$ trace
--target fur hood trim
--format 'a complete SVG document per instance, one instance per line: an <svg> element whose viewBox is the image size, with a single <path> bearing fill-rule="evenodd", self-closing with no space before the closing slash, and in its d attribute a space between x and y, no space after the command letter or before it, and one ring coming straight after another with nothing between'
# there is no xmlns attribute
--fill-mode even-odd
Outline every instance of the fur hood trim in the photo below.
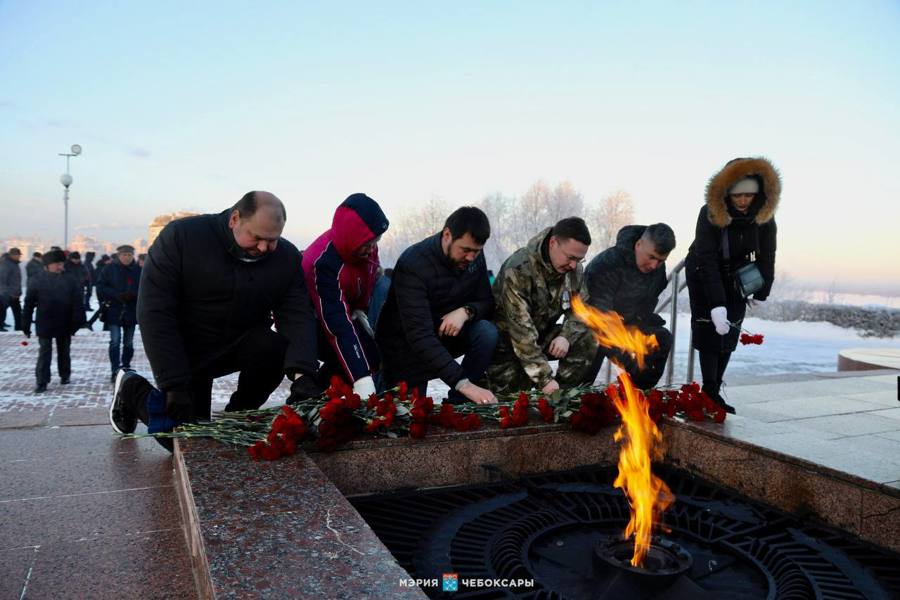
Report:
<svg viewBox="0 0 900 600"><path fill-rule="evenodd" d="M710 223L718 227L723 228L731 224L732 220L726 200L728 191L735 183L748 176L755 176L761 184L761 192L759 196L763 203L759 208L753 220L758 224L764 224L773 218L780 200L781 188L781 176L773 164L763 156L752 158L740 158L732 160L710 179L706 188L706 201Z"/></svg>

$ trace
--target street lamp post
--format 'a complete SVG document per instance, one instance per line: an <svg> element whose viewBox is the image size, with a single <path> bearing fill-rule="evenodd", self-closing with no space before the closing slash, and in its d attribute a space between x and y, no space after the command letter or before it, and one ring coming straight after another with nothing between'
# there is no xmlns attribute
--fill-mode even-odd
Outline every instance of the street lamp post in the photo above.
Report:
<svg viewBox="0 0 900 600"><path fill-rule="evenodd" d="M69 189L73 181L73 179L69 172L70 170L70 158L81 154L82 150L81 146L77 144L73 144L70 149L70 153L59 153L60 156L66 156L66 173L60 176L60 181L64 188L64 242L63 249L68 251L68 211Z"/></svg>

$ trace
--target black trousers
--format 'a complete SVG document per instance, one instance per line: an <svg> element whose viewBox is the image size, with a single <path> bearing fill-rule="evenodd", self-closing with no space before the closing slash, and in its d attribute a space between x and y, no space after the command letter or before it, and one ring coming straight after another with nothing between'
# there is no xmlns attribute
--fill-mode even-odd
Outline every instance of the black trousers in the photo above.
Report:
<svg viewBox="0 0 900 600"><path fill-rule="evenodd" d="M719 394L723 381L724 374L731 356L732 352L706 352L700 351L699 355L701 371L703 382L702 389L711 397L715 399Z"/></svg>
<svg viewBox="0 0 900 600"><path fill-rule="evenodd" d="M52 358L52 343L54 338L48 337L39 337L39 351L38 360L35 372L37 385L45 385L49 383L51 378L50 365ZM70 344L71 342L71 336L55 337L57 349L57 368L60 379L69 379L71 375Z"/></svg>
<svg viewBox="0 0 900 600"><path fill-rule="evenodd" d="M318 351L318 359L323 363L319 368L317 375L317 381L324 390L330 385L331 377L336 375L345 380L348 384L352 385L354 381L346 381L347 377L342 363L327 337L320 323L318 330L317 345ZM380 365L380 358L375 340L354 320L353 327L362 346L362 350L373 372L378 372Z"/></svg>
<svg viewBox="0 0 900 600"><path fill-rule="evenodd" d="M202 419L209 419L211 414L211 397L213 380L232 373L239 372L238 386L225 409L227 411L235 411L257 409L265 403L284 377L284 358L288 343L283 336L267 327L260 327L251 330L246 334L223 355L193 372L189 385L192 398L195 418Z"/></svg>
<svg viewBox="0 0 900 600"><path fill-rule="evenodd" d="M284 358L287 347L287 339L265 326L248 332L222 356L192 373L189 387L193 404L193 418L207 421L211 416L211 400L213 380L232 373L239 372L238 386L224 410L229 411L251 410L261 407L284 378ZM153 392L161 393L143 377L132 377L127 381L128 385L122 394L125 405L146 424L150 421L146 402L148 395Z"/></svg>
<svg viewBox="0 0 900 600"><path fill-rule="evenodd" d="M6 297L0 298L0 327L5 326L6 308L10 308L13 316L14 324L13 329L17 331L22 331L22 310L20 298L16 297L8 296Z"/></svg>
<svg viewBox="0 0 900 600"><path fill-rule="evenodd" d="M592 366L589 379L591 382L595 381L601 367L604 358L613 357L618 364L622 365L631 378L635 387L642 390L650 389L656 386L665 370L666 364L672 345L672 336L669 330L664 327L651 327L638 325L639 330L646 335L655 335L659 345L658 349L645 357L644 368L640 369L637 364L631 356L618 350L601 347L598 352L598 357Z"/></svg>

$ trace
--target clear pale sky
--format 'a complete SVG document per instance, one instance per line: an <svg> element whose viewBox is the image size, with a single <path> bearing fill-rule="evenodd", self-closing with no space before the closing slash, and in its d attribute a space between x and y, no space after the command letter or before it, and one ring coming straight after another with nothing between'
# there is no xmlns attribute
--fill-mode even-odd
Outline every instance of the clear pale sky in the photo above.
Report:
<svg viewBox="0 0 900 600"><path fill-rule="evenodd" d="M859 289L900 292L900 2L474 2L344 3L254 2L54 2L0 0L0 238L15 235L62 238L62 152L79 142L85 153L72 161L71 236L80 232L111 240L146 236L147 223L157 214L184 209L218 213L250 189L271 190L286 202L290 215L285 235L302 246L329 226L334 207L348 194L363 190L381 203L389 216L436 195L458 205L476 202L491 191L519 196L536 180L571 180L589 203L620 187L633 194L638 222L668 221L679 236L678 257L688 249L707 178L733 156L766 155L782 170L784 188L779 223L778 269L798 280L839 281Z"/></svg>

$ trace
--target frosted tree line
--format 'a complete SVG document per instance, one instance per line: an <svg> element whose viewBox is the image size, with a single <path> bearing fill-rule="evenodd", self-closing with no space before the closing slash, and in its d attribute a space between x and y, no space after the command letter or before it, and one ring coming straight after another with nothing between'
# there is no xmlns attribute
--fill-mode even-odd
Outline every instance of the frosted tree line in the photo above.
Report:
<svg viewBox="0 0 900 600"><path fill-rule="evenodd" d="M593 241L589 257L615 244L616 233L622 226L632 223L634 218L634 205L630 194L623 190L613 191L594 203L588 202L570 181L561 181L553 186L539 179L522 196L508 196L499 192L488 194L474 204L483 210L490 220L492 231L484 250L488 268L497 272L501 264L512 252L526 244L529 239L543 229L568 216L582 216L589 226ZM440 197L434 196L414 209L408 209L397 214L390 215L391 225L379 244L381 262L384 267L392 266L404 249L441 229L446 218L460 203L453 204Z"/></svg>

